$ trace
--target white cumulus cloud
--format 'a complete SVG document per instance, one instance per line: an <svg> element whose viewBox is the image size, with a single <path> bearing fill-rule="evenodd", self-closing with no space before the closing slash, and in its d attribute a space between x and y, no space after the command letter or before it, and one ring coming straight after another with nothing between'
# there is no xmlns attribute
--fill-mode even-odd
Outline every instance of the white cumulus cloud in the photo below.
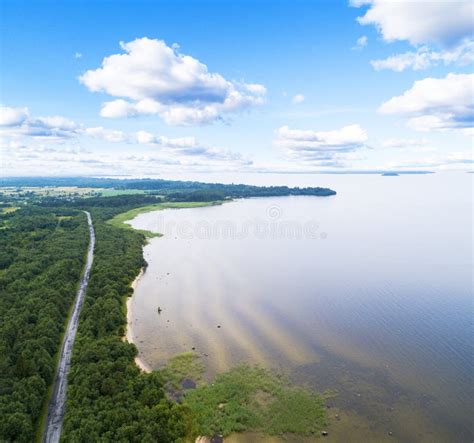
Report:
<svg viewBox="0 0 474 443"><path fill-rule="evenodd" d="M75 126L75 131L66 137L57 137L55 128L48 137L38 136L36 130L32 131L29 124L12 127L12 126L0 128L0 153L3 168L7 171L20 170L25 173L41 174L45 171L52 174L69 171L93 174L114 174L114 172L147 175L159 174L165 170L170 172L197 171L205 172L216 171L236 171L246 169L252 165L252 161L238 152L206 145L201 143L194 137L182 137L172 138L157 135L144 131L132 133L101 127L84 128L83 126ZM125 152L113 149L101 149L97 151L91 151L81 148L81 141L90 141L91 138L113 143L125 142L134 147ZM48 123L52 128L59 125L72 127L70 121L63 120L63 117L48 117L43 119L42 132ZM61 143L52 144L57 138ZM39 119L30 119L37 123ZM34 129L40 125L35 123Z"/></svg>
<svg viewBox="0 0 474 443"><path fill-rule="evenodd" d="M386 69L400 72L409 69L417 71L427 69L442 63L445 65L456 64L463 66L474 62L474 41L465 41L454 48L440 51L433 50L427 46L423 46L414 51L410 51L400 54L394 55L384 59L370 61L376 71Z"/></svg>
<svg viewBox="0 0 474 443"><path fill-rule="evenodd" d="M353 124L341 128L337 130L327 131L306 130L292 129L286 125L281 127L277 131L277 138L274 143L277 148L284 151L285 154L292 158L305 161L315 161L324 166L338 166L345 155L365 146L368 139L366 131L357 124Z"/></svg>
<svg viewBox="0 0 474 443"><path fill-rule="evenodd" d="M407 149L407 148L416 150L420 150L424 151L433 149L428 147L428 139L409 139L391 138L384 140L381 144L382 148L389 149Z"/></svg>
<svg viewBox="0 0 474 443"><path fill-rule="evenodd" d="M352 49L355 50L360 50L367 46L368 42L368 37L366 36L362 36L357 39L356 44Z"/></svg>
<svg viewBox="0 0 474 443"><path fill-rule="evenodd" d="M170 47L162 40L140 38L133 41L119 44L124 52L105 57L100 68L87 71L79 79L90 91L105 93L117 99L102 104L101 116L115 118L151 114L158 114L169 124L180 124L187 125L208 123L222 118L227 114L236 112L263 103L266 90L263 85L230 81L219 74L209 72L207 66L191 56L179 53L177 47Z"/></svg>
<svg viewBox="0 0 474 443"><path fill-rule="evenodd" d="M431 43L430 44L452 45L466 38L471 38L474 28L474 6L470 0L396 0L352 0L351 4L356 7L367 6L368 8L364 15L358 18L359 23L363 25L374 25L386 41L405 40L414 45Z"/></svg>
<svg viewBox="0 0 474 443"><path fill-rule="evenodd" d="M382 104L379 109L380 114L390 114L403 116L408 118L408 125L414 129L422 131L458 129L464 130L472 128L474 119L474 74L456 74L450 73L444 78L427 78L415 82L412 87L400 96L394 97Z"/></svg>
<svg viewBox="0 0 474 443"><path fill-rule="evenodd" d="M0 107L0 134L7 136L28 136L38 138L47 138L53 140L58 140L75 136L78 132L79 128L73 121L62 116L31 117L27 108L23 107Z"/></svg>
<svg viewBox="0 0 474 443"><path fill-rule="evenodd" d="M110 142L127 142L129 139L128 135L123 131L110 129L101 126L97 127L86 128L84 131L85 134L93 138L98 139L104 140Z"/></svg>
<svg viewBox="0 0 474 443"><path fill-rule="evenodd" d="M470 0L396 0L352 0L351 4L358 7L367 6L366 13L357 19L361 25L374 25L386 41L408 41L416 50L390 56L384 59L374 60L370 63L377 70L388 69L398 72L408 69L419 70L426 69L441 63L448 64L466 65L474 61L474 3ZM441 50L435 50L432 46L440 46Z"/></svg>
<svg viewBox="0 0 474 443"><path fill-rule="evenodd" d="M153 134L144 130L133 133L101 126L87 128L72 121L62 116L31 117L27 108L20 108L0 107L0 145L3 150L16 155L23 155L31 159L41 157L46 161L45 153L52 153L64 155L73 153L79 155L79 152L70 152L66 146L71 143L76 145L84 138L100 140L111 143L127 143L138 151L143 150L145 145L155 149L155 154L142 157L143 163L145 157L154 159L157 163L190 167L226 169L236 169L253 164L250 160L238 152L202 144L194 136L172 138ZM91 159L83 152L74 160L98 164L96 159ZM37 142L50 142L57 141L61 142L60 150L49 145L47 150Z"/></svg>
<svg viewBox="0 0 474 443"><path fill-rule="evenodd" d="M295 104L299 104L305 101L305 96L302 94L296 94L292 99L292 103Z"/></svg>
<svg viewBox="0 0 474 443"><path fill-rule="evenodd" d="M169 155L200 158L212 161L224 161L239 164L252 164L249 160L244 158L240 153L234 152L229 150L206 146L198 142L195 137L186 137L170 138L163 136L158 136L146 131L138 131L136 134L136 139L138 143L147 145L156 148Z"/></svg>
<svg viewBox="0 0 474 443"><path fill-rule="evenodd" d="M8 107L0 107L0 127L4 127L17 126L22 124L28 117L28 108L22 108L16 107L18 108Z"/></svg>

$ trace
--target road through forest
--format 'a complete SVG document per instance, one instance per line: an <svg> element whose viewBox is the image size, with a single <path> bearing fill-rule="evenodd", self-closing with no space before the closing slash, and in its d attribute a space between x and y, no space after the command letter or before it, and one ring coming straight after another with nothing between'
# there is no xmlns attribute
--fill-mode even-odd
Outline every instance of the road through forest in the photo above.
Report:
<svg viewBox="0 0 474 443"><path fill-rule="evenodd" d="M48 407L48 416L43 438L43 443L58 443L60 439L62 425L64 416L67 390L67 378L71 363L73 347L78 327L80 312L85 295L89 279L90 271L92 266L95 240L95 234L90 213L84 210L87 217L90 237L87 256L87 260L77 293L72 314L69 320L62 344L57 370L54 381L52 395Z"/></svg>

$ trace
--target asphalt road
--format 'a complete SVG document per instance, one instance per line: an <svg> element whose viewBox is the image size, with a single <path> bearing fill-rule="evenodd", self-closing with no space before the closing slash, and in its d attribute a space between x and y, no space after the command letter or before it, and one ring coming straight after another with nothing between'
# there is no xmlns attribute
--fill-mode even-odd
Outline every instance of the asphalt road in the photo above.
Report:
<svg viewBox="0 0 474 443"><path fill-rule="evenodd" d="M67 378L71 363L73 347L79 322L80 311L82 306L88 284L90 271L92 266L95 241L95 234L90 213L84 210L87 217L90 236L86 265L81 279L72 314L69 320L62 344L60 357L54 381L52 394L48 408L48 416L43 438L43 442L48 443L57 443L60 439L62 425L64 416L67 390Z"/></svg>

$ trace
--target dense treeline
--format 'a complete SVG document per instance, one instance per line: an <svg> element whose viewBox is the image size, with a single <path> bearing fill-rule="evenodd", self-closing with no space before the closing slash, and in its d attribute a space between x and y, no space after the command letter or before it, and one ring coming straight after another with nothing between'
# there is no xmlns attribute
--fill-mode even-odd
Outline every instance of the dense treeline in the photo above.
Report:
<svg viewBox="0 0 474 443"><path fill-rule="evenodd" d="M313 187L300 188L298 187L290 188L286 186L257 186L238 184L205 183L190 181L178 181L158 179L126 179L71 177L72 178L43 178L39 177L29 178L19 178L5 177L0 180L0 186L34 187L47 186L71 186L101 188L130 189L154 191L159 191L160 194L165 195L176 193L189 193L195 191L216 191L229 198L261 197L276 196L301 195L325 196L336 195L335 191L327 188Z"/></svg>
<svg viewBox="0 0 474 443"><path fill-rule="evenodd" d="M96 245L90 281L82 311L69 380L66 412L62 440L78 442L103 441L171 442L179 440L189 433L190 418L186 408L169 401L165 396L161 376L157 373L143 375L134 362L137 347L122 340L126 320L124 300L131 292L130 283L145 263L142 256L143 237L140 233L114 228L105 222L114 215L147 203L138 196L123 195L109 198L87 199L96 230ZM71 203L63 201L63 207L53 200L48 207L43 200L40 206L31 206L1 217L0 256L0 357L0 441L30 442L35 439L47 396L47 391L53 380L57 354L68 311L74 298L84 263L84 256L88 242L87 224L83 213L69 207Z"/></svg>
<svg viewBox="0 0 474 443"><path fill-rule="evenodd" d="M188 433L189 419L184 407L171 402L164 395L161 376L157 373L143 374L133 362L138 349L122 339L126 322L126 314L123 308L125 297L131 295L131 282L145 263L141 253L144 238L141 234L112 227L104 221L119 210L93 207L91 211L96 233L96 244L94 261L75 346L69 382L66 410L62 440L77 442L106 441L135 442L171 442L180 440Z"/></svg>
<svg viewBox="0 0 474 443"><path fill-rule="evenodd" d="M124 208L129 208L159 203L164 200L158 196L139 194L132 194L128 195L123 195L103 197L79 198L73 201L67 202L61 197L52 197L42 198L38 204L42 206L51 207L66 207L64 206L75 208L103 208L115 213L124 211Z"/></svg>
<svg viewBox="0 0 474 443"><path fill-rule="evenodd" d="M33 441L47 395L47 390L54 376L57 353L68 312L74 298L82 269L88 241L87 225L85 215L79 211L42 208L26 208L16 212L0 216L0 416L0 441L10 441L29 442Z"/></svg>
<svg viewBox="0 0 474 443"><path fill-rule="evenodd" d="M171 193L167 195L167 201L178 202L205 202L220 201L226 199L225 195L222 191L204 190L198 190L185 193L183 192Z"/></svg>

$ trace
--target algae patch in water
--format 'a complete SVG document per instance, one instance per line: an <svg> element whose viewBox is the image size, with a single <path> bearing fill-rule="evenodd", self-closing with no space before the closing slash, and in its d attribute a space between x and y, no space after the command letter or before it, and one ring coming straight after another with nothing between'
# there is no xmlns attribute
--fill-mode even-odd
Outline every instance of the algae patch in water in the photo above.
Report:
<svg viewBox="0 0 474 443"><path fill-rule="evenodd" d="M273 435L288 433L303 435L312 435L320 432L327 423L323 397L306 389L293 385L284 377L275 374L264 368L242 364L227 372L219 375L209 384L198 384L196 389L187 390L182 400L183 404L190 408L194 434L211 436L217 434L228 435L234 432L257 431ZM188 353L173 358L163 372L166 380L176 387L185 379L194 376L198 382L201 378L203 366L196 354ZM175 374L173 368L178 369Z"/></svg>

